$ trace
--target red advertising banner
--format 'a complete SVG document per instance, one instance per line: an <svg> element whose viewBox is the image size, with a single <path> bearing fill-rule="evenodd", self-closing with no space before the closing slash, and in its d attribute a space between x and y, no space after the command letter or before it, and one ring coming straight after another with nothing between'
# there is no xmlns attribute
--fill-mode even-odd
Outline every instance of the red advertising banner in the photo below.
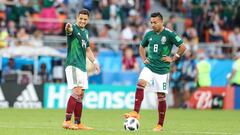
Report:
<svg viewBox="0 0 240 135"><path fill-rule="evenodd" d="M216 108L229 109L233 109L234 105L234 89L231 87L202 87L200 88L192 94L190 101L190 108L199 109L209 109Z"/></svg>

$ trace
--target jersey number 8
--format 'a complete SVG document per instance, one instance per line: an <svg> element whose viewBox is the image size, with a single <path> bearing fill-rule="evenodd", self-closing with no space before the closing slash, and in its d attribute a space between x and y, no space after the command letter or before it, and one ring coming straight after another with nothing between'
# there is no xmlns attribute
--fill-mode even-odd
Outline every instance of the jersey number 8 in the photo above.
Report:
<svg viewBox="0 0 240 135"><path fill-rule="evenodd" d="M153 52L154 50L154 52L158 52L158 44L154 44Z"/></svg>

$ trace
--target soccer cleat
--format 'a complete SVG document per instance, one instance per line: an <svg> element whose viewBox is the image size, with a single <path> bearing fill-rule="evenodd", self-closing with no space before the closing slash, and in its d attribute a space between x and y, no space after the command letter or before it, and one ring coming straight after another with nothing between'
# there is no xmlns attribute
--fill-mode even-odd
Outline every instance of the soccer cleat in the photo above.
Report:
<svg viewBox="0 0 240 135"><path fill-rule="evenodd" d="M74 130L78 130L78 128L77 124L72 124L69 128L69 129Z"/></svg>
<svg viewBox="0 0 240 135"><path fill-rule="evenodd" d="M74 124L75 127L77 127L77 130L93 130L94 128L86 126L83 124Z"/></svg>
<svg viewBox="0 0 240 135"><path fill-rule="evenodd" d="M157 131L162 131L163 127L159 124L154 128L153 127L153 131L159 132Z"/></svg>
<svg viewBox="0 0 240 135"><path fill-rule="evenodd" d="M125 113L124 116L126 118L133 117L137 119L140 119L140 114L139 114L135 111L131 111L133 112Z"/></svg>
<svg viewBox="0 0 240 135"><path fill-rule="evenodd" d="M72 125L71 121L64 121L62 125L63 128L67 129L71 129Z"/></svg>

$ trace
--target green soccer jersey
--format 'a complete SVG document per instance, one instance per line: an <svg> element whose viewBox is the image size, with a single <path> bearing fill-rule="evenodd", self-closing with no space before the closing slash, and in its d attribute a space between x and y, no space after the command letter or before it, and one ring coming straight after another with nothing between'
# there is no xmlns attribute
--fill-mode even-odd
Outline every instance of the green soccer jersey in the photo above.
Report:
<svg viewBox="0 0 240 135"><path fill-rule="evenodd" d="M169 73L170 69L170 63L162 61L163 56L170 56L173 45L175 45L178 47L183 43L182 39L175 33L170 30L166 28L165 27L163 31L159 33L152 31L147 32L142 41L141 44L142 47L148 47L147 54L148 54L149 64L145 64L145 66L149 68L152 72L160 74L164 74Z"/></svg>
<svg viewBox="0 0 240 135"><path fill-rule="evenodd" d="M43 7L48 8L48 7L52 7L55 1L56 0L43 0Z"/></svg>
<svg viewBox="0 0 240 135"><path fill-rule="evenodd" d="M67 41L68 49L67 56L65 64L65 67L69 66L73 66L78 68L85 72L86 72L86 48L89 47L88 31L84 28L82 28L82 29L77 26L77 24L73 24L72 27L73 27L73 31L71 35L67 35Z"/></svg>

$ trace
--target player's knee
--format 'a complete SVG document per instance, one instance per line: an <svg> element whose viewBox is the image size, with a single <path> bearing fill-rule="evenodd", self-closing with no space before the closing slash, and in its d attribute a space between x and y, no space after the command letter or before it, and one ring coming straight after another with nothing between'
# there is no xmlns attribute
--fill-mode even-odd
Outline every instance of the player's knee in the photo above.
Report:
<svg viewBox="0 0 240 135"><path fill-rule="evenodd" d="M80 103L81 103L83 99L83 95L85 94L81 94L77 96L79 97L75 100Z"/></svg>
<svg viewBox="0 0 240 135"><path fill-rule="evenodd" d="M166 94L164 93L157 93L158 97L158 101L161 102L162 101L166 101Z"/></svg>
<svg viewBox="0 0 240 135"><path fill-rule="evenodd" d="M78 100L78 95L76 93L72 93L71 97L72 96L75 100Z"/></svg>
<svg viewBox="0 0 240 135"><path fill-rule="evenodd" d="M84 95L84 91L83 89L79 97L82 99L83 99Z"/></svg>
<svg viewBox="0 0 240 135"><path fill-rule="evenodd" d="M75 100L80 103L81 103L83 99L84 95L84 89L80 89L82 90L78 90L76 95L77 95L78 98Z"/></svg>
<svg viewBox="0 0 240 135"><path fill-rule="evenodd" d="M139 80L137 86L138 87L139 87L144 89L146 85L147 82L143 80Z"/></svg>
<svg viewBox="0 0 240 135"><path fill-rule="evenodd" d="M82 93L79 91L74 91L72 92L78 96Z"/></svg>
<svg viewBox="0 0 240 135"><path fill-rule="evenodd" d="M82 103L82 99L81 98L77 98L79 99L76 99L76 102Z"/></svg>
<svg viewBox="0 0 240 135"><path fill-rule="evenodd" d="M81 95L82 91L82 87L76 87L73 89L73 93L77 95Z"/></svg>
<svg viewBox="0 0 240 135"><path fill-rule="evenodd" d="M158 97L161 98L165 98L166 96L166 94L164 93L157 93Z"/></svg>

